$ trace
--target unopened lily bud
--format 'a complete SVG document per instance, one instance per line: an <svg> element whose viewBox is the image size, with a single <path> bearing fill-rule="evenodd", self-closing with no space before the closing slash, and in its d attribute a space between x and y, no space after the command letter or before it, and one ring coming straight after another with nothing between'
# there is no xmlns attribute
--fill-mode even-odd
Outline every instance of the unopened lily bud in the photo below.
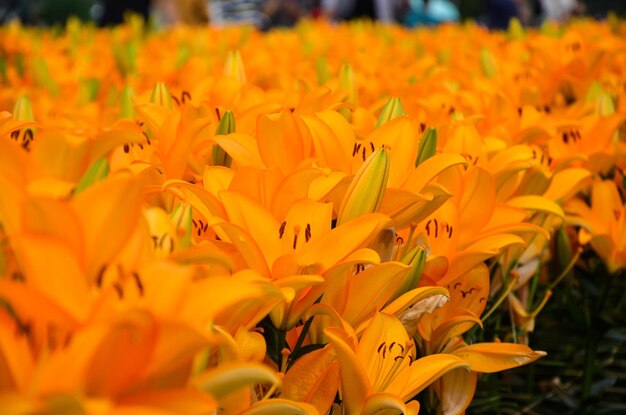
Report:
<svg viewBox="0 0 626 415"><path fill-rule="evenodd" d="M409 291L416 288L421 278L427 256L427 252L424 246L416 245L403 256L400 260L400 262L411 267L403 284L399 287L398 291L394 294L393 299L397 298Z"/></svg>
<svg viewBox="0 0 626 415"><path fill-rule="evenodd" d="M378 211L382 203L387 184L390 168L390 160L389 149L383 146L370 155L356 173L345 194L340 207L338 215L337 225L366 214Z"/></svg>
<svg viewBox="0 0 626 415"><path fill-rule="evenodd" d="M497 74L497 67L493 55L486 48L482 48L480 54L480 65L484 76L488 78L494 78Z"/></svg>
<svg viewBox="0 0 626 415"><path fill-rule="evenodd" d="M355 77L353 67L345 63L340 69L339 74L339 88L343 91L347 93L346 103L355 104L357 101L357 93Z"/></svg>
<svg viewBox="0 0 626 415"><path fill-rule="evenodd" d="M607 116L611 115L615 113L615 105L613 99L609 93L603 91L598 94L596 98L596 103L595 110L597 115L603 116Z"/></svg>
<svg viewBox="0 0 626 415"><path fill-rule="evenodd" d="M330 74L327 61L324 57L320 57L316 62L316 68L317 80L319 85L323 85L327 82L330 77Z"/></svg>
<svg viewBox="0 0 626 415"><path fill-rule="evenodd" d="M124 119L131 118L135 118L135 113L133 105L134 90L130 86L126 85L121 91L120 102L120 118Z"/></svg>
<svg viewBox="0 0 626 415"><path fill-rule="evenodd" d="M525 36L525 32L521 23L519 19L517 18L513 18L509 21L508 30L508 34L510 39L515 40L522 40Z"/></svg>
<svg viewBox="0 0 626 415"><path fill-rule="evenodd" d="M154 87L152 91L150 102L161 106L169 108L173 108L173 103L172 99L171 94L165 83L161 82L157 82Z"/></svg>
<svg viewBox="0 0 626 415"><path fill-rule="evenodd" d="M179 204L172 212L170 216L175 227L176 235L178 241L181 248L185 249L191 245L192 231L192 209L190 205L185 203L186 204Z"/></svg>
<svg viewBox="0 0 626 415"><path fill-rule="evenodd" d="M34 117L30 100L27 95L20 95L16 101L13 110L13 116L16 120L25 121L34 121Z"/></svg>
<svg viewBox="0 0 626 415"><path fill-rule="evenodd" d="M226 60L223 71L224 75L234 78L240 82L245 84L246 80L245 70L241 56L239 51L229 51L226 57Z"/></svg>
<svg viewBox="0 0 626 415"><path fill-rule="evenodd" d="M388 101L382 110L377 121L376 128L378 128L387 122L399 117L405 115L401 101L398 97L391 97Z"/></svg>
<svg viewBox="0 0 626 415"><path fill-rule="evenodd" d="M216 130L215 135L226 135L232 133L234 133L236 128L235 124L235 120L232 111L226 111L222 117L220 121ZM215 144L212 150L212 166L221 166L230 167L232 163L232 159L219 145Z"/></svg>
<svg viewBox="0 0 626 415"><path fill-rule="evenodd" d="M93 163L83 175L77 184L74 193L76 194L80 193L95 183L107 177L109 173L109 161L105 158L100 158Z"/></svg>
<svg viewBox="0 0 626 415"><path fill-rule="evenodd" d="M60 92L59 87L51 75L44 59L38 59L33 62L32 66L34 79L36 84L47 89L52 96L58 96Z"/></svg>
<svg viewBox="0 0 626 415"><path fill-rule="evenodd" d="M431 127L426 130L423 136L420 141L418 148L418 153L415 164L416 167L436 154L438 137L437 130Z"/></svg>

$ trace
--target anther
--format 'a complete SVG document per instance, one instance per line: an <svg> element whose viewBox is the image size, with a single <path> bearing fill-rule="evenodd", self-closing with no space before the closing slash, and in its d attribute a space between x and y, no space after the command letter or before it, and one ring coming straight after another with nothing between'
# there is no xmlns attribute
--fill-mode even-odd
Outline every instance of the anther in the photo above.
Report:
<svg viewBox="0 0 626 415"><path fill-rule="evenodd" d="M391 352L393 347L396 343L397 342L392 342L389 347L389 351Z"/></svg>
<svg viewBox="0 0 626 415"><path fill-rule="evenodd" d="M358 151L357 147L357 143L354 143L352 155L352 157L354 157Z"/></svg>
<svg viewBox="0 0 626 415"><path fill-rule="evenodd" d="M375 147L373 143L374 142L369 142L372 153L373 152L375 151Z"/></svg>
<svg viewBox="0 0 626 415"><path fill-rule="evenodd" d="M366 159L366 149L364 146L362 149L362 158L364 162Z"/></svg>
<svg viewBox="0 0 626 415"><path fill-rule="evenodd" d="M311 236L311 225L307 223L305 230L305 242L308 242L310 240Z"/></svg>
<svg viewBox="0 0 626 415"><path fill-rule="evenodd" d="M123 149L123 150L125 153L129 153L130 149L129 145L128 144L124 144Z"/></svg>
<svg viewBox="0 0 626 415"><path fill-rule="evenodd" d="M175 101L178 106L180 106L180 102L178 98L176 96L172 95L171 94L171 98Z"/></svg>
<svg viewBox="0 0 626 415"><path fill-rule="evenodd" d="M137 272L133 272L132 275L134 279L138 289L140 296L143 296L144 294L144 287L139 275Z"/></svg>
<svg viewBox="0 0 626 415"><path fill-rule="evenodd" d="M377 349L377 353L380 353L382 349L385 345L385 342L381 343Z"/></svg>
<svg viewBox="0 0 626 415"><path fill-rule="evenodd" d="M123 290L120 284L119 283L115 283L113 286L117 293L120 299L124 298L123 297Z"/></svg>
<svg viewBox="0 0 626 415"><path fill-rule="evenodd" d="M283 237L286 225L286 221L285 221L280 225L279 230L279 239L283 239L281 238Z"/></svg>
<svg viewBox="0 0 626 415"><path fill-rule="evenodd" d="M298 235L301 229L299 225L295 225L293 229L294 233L294 237L292 247L292 249L296 250Z"/></svg>
<svg viewBox="0 0 626 415"><path fill-rule="evenodd" d="M218 121L221 121L221 114L219 108L216 107L215 110Z"/></svg>
<svg viewBox="0 0 626 415"><path fill-rule="evenodd" d="M96 280L96 286L100 288L102 285L104 274L106 269L106 265L103 265L100 269L97 275Z"/></svg>
<svg viewBox="0 0 626 415"><path fill-rule="evenodd" d="M437 219L432 220L434 221L435 226L434 230L435 228L435 238L439 237L438 236L438 228L439 228Z"/></svg>
<svg viewBox="0 0 626 415"><path fill-rule="evenodd" d="M188 100L191 100L191 96L189 92L185 91L183 91L181 95L182 102L184 103Z"/></svg>
<svg viewBox="0 0 626 415"><path fill-rule="evenodd" d="M424 133L422 132L424 132L426 128L426 124L423 122L421 122L420 125L420 132Z"/></svg>

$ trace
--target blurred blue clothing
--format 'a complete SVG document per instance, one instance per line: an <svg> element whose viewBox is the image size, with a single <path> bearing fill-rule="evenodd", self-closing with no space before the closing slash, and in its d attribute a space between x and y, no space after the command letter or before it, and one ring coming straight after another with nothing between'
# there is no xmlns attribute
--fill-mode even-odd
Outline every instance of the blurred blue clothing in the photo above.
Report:
<svg viewBox="0 0 626 415"><path fill-rule="evenodd" d="M432 25L447 22L460 21L460 13L454 4L448 0L430 0L425 5L423 0L409 0L409 11L405 20L405 24L410 27L413 27L419 25Z"/></svg>

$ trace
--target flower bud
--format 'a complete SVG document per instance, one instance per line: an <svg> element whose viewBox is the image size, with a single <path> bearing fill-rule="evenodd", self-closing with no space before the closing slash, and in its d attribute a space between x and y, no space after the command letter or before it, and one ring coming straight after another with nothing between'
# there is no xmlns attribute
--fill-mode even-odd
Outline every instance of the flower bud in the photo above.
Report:
<svg viewBox="0 0 626 415"><path fill-rule="evenodd" d="M415 163L416 167L436 154L438 137L437 130L434 128L428 128L421 139L418 148L418 154Z"/></svg>
<svg viewBox="0 0 626 415"><path fill-rule="evenodd" d="M235 120L232 111L226 111L222 117L220 121L216 130L215 135L226 135L235 132ZM212 151L212 166L220 166L231 167L232 159L219 145L215 144Z"/></svg>
<svg viewBox="0 0 626 415"><path fill-rule="evenodd" d="M226 61L224 67L223 74L227 76L232 77L244 84L246 81L245 69L239 51L229 51L226 57Z"/></svg>
<svg viewBox="0 0 626 415"><path fill-rule="evenodd" d="M498 70L493 55L486 48L482 48L480 54L480 65L484 76L488 78L494 78L497 74Z"/></svg>
<svg viewBox="0 0 626 415"><path fill-rule="evenodd" d="M393 300L397 298L411 290L416 288L421 278L427 255L427 251L425 247L421 245L416 245L403 256L400 260L400 262L411 267L404 282L393 296Z"/></svg>
<svg viewBox="0 0 626 415"><path fill-rule="evenodd" d="M30 100L27 95L20 95L16 101L13 110L13 116L16 120L25 121L34 121L34 117Z"/></svg>
<svg viewBox="0 0 626 415"><path fill-rule="evenodd" d="M378 211L382 203L387 184L390 167L390 160L389 149L383 146L371 154L356 173L345 194L340 207L337 220L337 225L366 214Z"/></svg>
<svg viewBox="0 0 626 415"><path fill-rule="evenodd" d="M150 102L158 105L172 109L173 105L171 94L165 83L161 82L157 82L154 87L152 91Z"/></svg>
<svg viewBox="0 0 626 415"><path fill-rule="evenodd" d="M96 182L102 180L108 176L109 172L109 163L106 158L100 158L93 163L87 170L83 175L77 184L74 193L76 194L80 193L89 187Z"/></svg>
<svg viewBox="0 0 626 415"><path fill-rule="evenodd" d="M119 106L120 104L120 118L124 119L131 118L135 118L135 113L133 105L134 90L127 84L121 91L120 101Z"/></svg>
<svg viewBox="0 0 626 415"><path fill-rule="evenodd" d="M379 116L376 126L378 128L387 122L399 117L405 115L402 105L401 100L396 97L391 97L383 108Z"/></svg>
<svg viewBox="0 0 626 415"><path fill-rule="evenodd" d="M521 23L519 19L517 18L513 18L509 21L508 30L508 34L510 39L515 40L520 40L524 39L525 35L525 32Z"/></svg>

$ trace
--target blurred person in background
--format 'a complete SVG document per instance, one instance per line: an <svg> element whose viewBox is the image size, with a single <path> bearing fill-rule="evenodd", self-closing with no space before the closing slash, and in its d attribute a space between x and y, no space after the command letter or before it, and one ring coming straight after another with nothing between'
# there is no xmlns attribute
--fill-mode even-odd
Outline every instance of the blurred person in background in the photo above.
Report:
<svg viewBox="0 0 626 415"><path fill-rule="evenodd" d="M386 23L390 23L400 21L402 16L408 7L408 0L322 0L322 7L326 16L333 20L340 21L367 18L380 21Z"/></svg>
<svg viewBox="0 0 626 415"><path fill-rule="evenodd" d="M439 24L445 22L454 22L460 20L460 13L455 4L449 0L409 0L409 9L405 19L405 24L410 27L413 27L419 25L430 25Z"/></svg>
<svg viewBox="0 0 626 415"><path fill-rule="evenodd" d="M204 0L156 0L152 7L151 14L159 27L169 27L177 24L194 25L205 25L208 21L207 11Z"/></svg>
<svg viewBox="0 0 626 415"><path fill-rule="evenodd" d="M542 16L542 20L548 20L558 22L565 22L573 16L583 12L583 6L578 0L541 0Z"/></svg>
<svg viewBox="0 0 626 415"><path fill-rule="evenodd" d="M217 26L244 24L253 25L262 30L267 30L272 27L281 26L293 26L299 19L308 15L313 3L307 0L209 0L207 8L210 23Z"/></svg>

